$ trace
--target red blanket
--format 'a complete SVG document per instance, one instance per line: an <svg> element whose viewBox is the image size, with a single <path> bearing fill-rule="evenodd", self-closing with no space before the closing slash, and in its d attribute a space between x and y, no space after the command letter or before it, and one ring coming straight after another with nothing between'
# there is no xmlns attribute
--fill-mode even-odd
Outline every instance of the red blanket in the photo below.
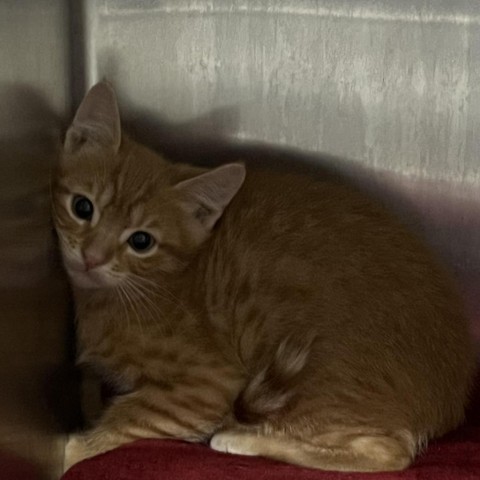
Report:
<svg viewBox="0 0 480 480"><path fill-rule="evenodd" d="M11 480L40 480L41 477L40 470L24 459L10 453L2 451L0 451L0 479Z"/></svg>
<svg viewBox="0 0 480 480"><path fill-rule="evenodd" d="M205 446L173 441L147 440L136 442L100 456L85 461L75 466L64 476L63 480L212 480L220 479L231 480L365 480L370 479L393 480L401 479L406 480L420 479L431 480L480 480L480 427L465 427L447 438L431 444L427 451L417 459L416 463L406 471L397 473L363 474L346 474L306 469L259 458L222 454L214 451Z"/></svg>

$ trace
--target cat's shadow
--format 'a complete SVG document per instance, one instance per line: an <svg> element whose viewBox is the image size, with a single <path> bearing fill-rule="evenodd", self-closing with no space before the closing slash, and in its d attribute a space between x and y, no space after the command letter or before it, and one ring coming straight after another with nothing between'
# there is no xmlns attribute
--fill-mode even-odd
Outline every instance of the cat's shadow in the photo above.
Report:
<svg viewBox="0 0 480 480"><path fill-rule="evenodd" d="M239 126L239 110L233 106L212 111L182 124L175 124L148 111L134 110L124 112L124 127L138 140L174 161L185 162L202 166L213 166L227 162L240 160L251 166L260 166L288 171L300 172L315 176L332 176L348 182L366 192L395 212L408 227L424 238L430 246L457 277L465 298L470 316L476 318L480 309L480 297L478 287L480 280L480 250L475 246L480 228L480 203L475 192L478 186L460 186L446 180L407 176L399 172L371 167L355 160L336 157L325 153L313 152L258 142L238 141L233 137ZM480 325L477 334L480 339Z"/></svg>
<svg viewBox="0 0 480 480"><path fill-rule="evenodd" d="M296 172L319 177L334 177L347 182L367 192L381 202L390 206L413 228L422 233L423 226L417 205L389 182L381 183L385 172L376 171L352 159L342 158L319 152L309 152L295 148L256 141L240 141L233 136L238 129L239 118L238 109L232 106L214 110L184 123L173 123L147 111L131 110L124 115L124 128L133 138L160 153L170 160L208 167L213 167L227 162L240 161L251 167L261 167L289 172Z"/></svg>

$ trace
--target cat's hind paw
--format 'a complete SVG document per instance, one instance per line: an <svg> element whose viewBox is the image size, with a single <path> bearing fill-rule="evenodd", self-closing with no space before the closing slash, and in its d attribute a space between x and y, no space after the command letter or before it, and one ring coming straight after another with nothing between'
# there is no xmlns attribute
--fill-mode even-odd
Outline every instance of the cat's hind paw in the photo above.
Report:
<svg viewBox="0 0 480 480"><path fill-rule="evenodd" d="M255 443L253 434L236 430L225 430L217 433L210 439L210 447L214 450L225 453L254 456L258 454L254 447Z"/></svg>

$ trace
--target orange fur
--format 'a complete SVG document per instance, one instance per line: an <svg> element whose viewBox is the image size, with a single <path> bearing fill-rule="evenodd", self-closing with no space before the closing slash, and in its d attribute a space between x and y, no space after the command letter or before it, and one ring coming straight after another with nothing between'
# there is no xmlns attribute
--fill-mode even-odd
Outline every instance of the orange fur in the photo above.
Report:
<svg viewBox="0 0 480 480"><path fill-rule="evenodd" d="M71 440L67 450L67 465L140 437L170 437L209 442L214 449L236 453L261 455L316 468L353 471L397 470L408 467L421 444L456 427L462 421L474 367L472 348L462 308L451 283L421 243L383 208L356 190L336 180L257 170L246 171L240 163L209 170L171 163L122 134L114 94L107 84L99 84L88 93L69 131L55 181L54 216L67 271L71 277L77 309L80 361L93 364L123 390L93 430ZM134 230L150 231L157 241L155 247L144 255L133 253L126 240ZM74 193L91 199L96 212L90 221L76 219L71 207ZM101 264L86 271L82 255L93 255Z"/></svg>

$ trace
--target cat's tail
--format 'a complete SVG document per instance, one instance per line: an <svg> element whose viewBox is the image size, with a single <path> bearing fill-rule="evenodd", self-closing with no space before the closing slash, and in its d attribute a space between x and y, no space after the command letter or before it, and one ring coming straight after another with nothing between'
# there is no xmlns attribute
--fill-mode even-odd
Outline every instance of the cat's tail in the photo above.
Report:
<svg viewBox="0 0 480 480"><path fill-rule="evenodd" d="M304 337L300 339L290 336L281 342L270 362L258 373L253 377L235 401L234 410L235 417L240 423L253 424L267 419L277 414L291 404L296 395L300 376L303 371L309 357L315 336Z"/></svg>

